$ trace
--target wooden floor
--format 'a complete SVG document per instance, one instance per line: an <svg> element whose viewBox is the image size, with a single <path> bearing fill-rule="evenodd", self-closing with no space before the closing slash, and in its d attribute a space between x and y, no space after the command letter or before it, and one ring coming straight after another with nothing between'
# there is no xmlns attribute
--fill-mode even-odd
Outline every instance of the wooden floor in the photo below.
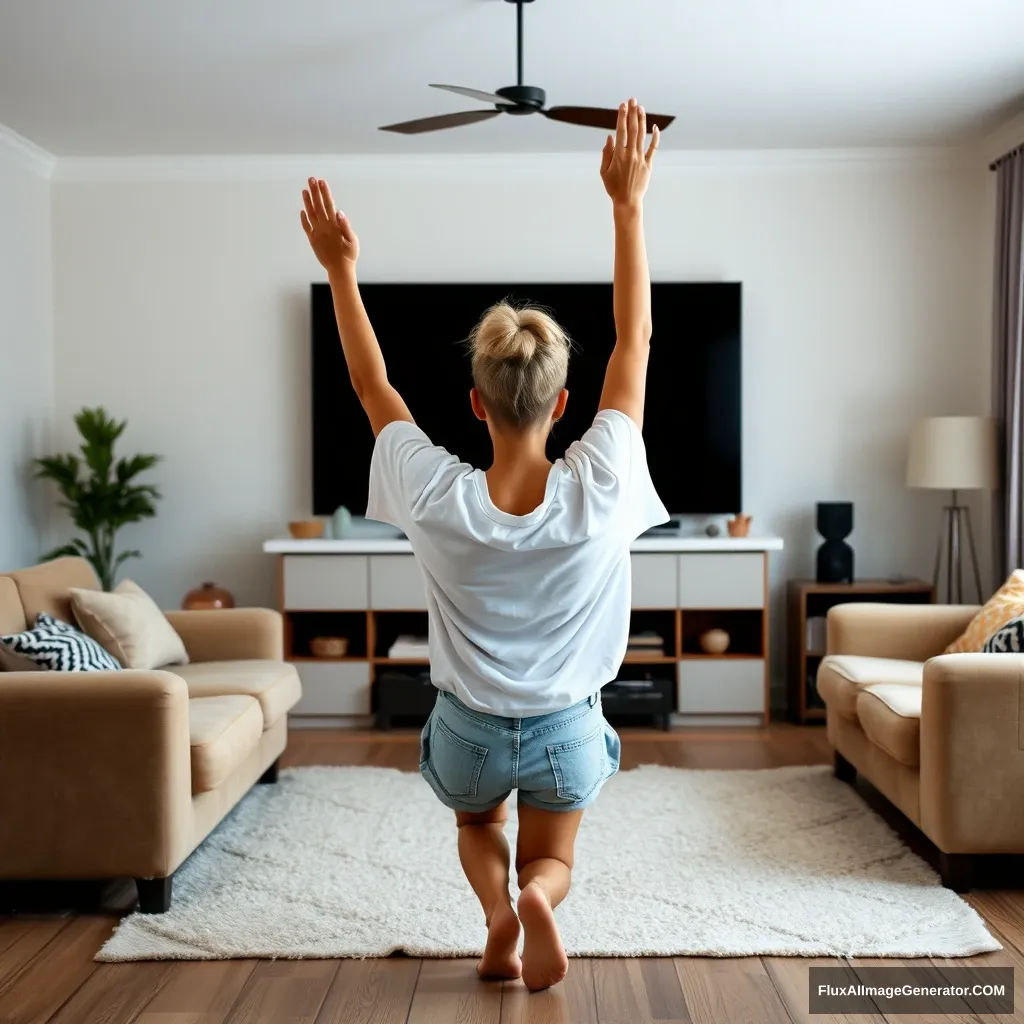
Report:
<svg viewBox="0 0 1024 1024"><path fill-rule="evenodd" d="M529 996L520 983L480 983L469 960L419 960L401 957L361 961L231 961L204 963L95 964L92 957L131 902L129 885L107 887L100 909L85 913L23 913L0 920L0 1024L271 1024L628 1024L722 1022L728 1024L850 1020L875 1022L986 1021L967 1012L956 1015L810 1017L807 1008L807 966L838 960L766 957L728 958L573 959L567 980L549 992ZM823 729L776 725L765 731L655 733L640 730L623 732L623 769L647 762L697 768L757 768L826 762L829 757ZM416 735L296 731L292 735L286 764L382 765L414 771L418 756ZM972 964L1015 965L1017 1018L1024 1021L1024 892L990 887L967 896L1006 949L970 959ZM927 859L935 852L895 813L886 816ZM884 812L887 805L869 790L865 795ZM855 964L929 961L859 961ZM937 970L956 961L933 961Z"/></svg>

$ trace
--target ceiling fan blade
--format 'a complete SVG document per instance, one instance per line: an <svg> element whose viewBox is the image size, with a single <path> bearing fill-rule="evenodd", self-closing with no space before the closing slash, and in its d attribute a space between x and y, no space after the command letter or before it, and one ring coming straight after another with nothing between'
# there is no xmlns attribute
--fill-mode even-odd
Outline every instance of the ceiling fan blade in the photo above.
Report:
<svg viewBox="0 0 1024 1024"><path fill-rule="evenodd" d="M431 83L430 87L447 91L488 103L495 104L512 105L510 101L496 94L468 88L443 84L435 84Z"/></svg>
<svg viewBox="0 0 1024 1024"><path fill-rule="evenodd" d="M379 130L403 134L415 134L456 127L490 119L497 116L503 112L494 109L490 110L457 112L383 126Z"/></svg>
<svg viewBox="0 0 1024 1024"><path fill-rule="evenodd" d="M617 126L618 110L583 106L556 106L543 111L544 116L557 121L584 126L593 127L614 131ZM648 130L656 125L661 132L675 120L675 115L666 115L647 113L646 118Z"/></svg>

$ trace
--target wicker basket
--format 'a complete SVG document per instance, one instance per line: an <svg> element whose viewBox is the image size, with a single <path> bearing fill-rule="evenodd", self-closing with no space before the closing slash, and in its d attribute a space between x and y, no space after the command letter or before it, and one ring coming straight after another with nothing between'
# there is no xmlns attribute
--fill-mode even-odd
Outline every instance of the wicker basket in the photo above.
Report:
<svg viewBox="0 0 1024 1024"><path fill-rule="evenodd" d="M342 657L347 654L349 643L348 639L344 637L316 637L310 641L310 648L314 656L323 658Z"/></svg>

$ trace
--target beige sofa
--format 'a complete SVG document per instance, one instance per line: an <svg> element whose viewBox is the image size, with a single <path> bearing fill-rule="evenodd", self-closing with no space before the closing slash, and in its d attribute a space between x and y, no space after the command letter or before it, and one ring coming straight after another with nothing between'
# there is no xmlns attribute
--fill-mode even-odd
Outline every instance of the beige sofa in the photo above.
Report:
<svg viewBox="0 0 1024 1024"><path fill-rule="evenodd" d="M840 604L828 613L828 653L818 672L818 690L827 707L827 732L834 751L836 776L851 783L859 771L937 845L943 884L960 892L971 888L973 854L1024 853L1024 654L941 654L947 645L960 635L978 608L965 606L870 604Z"/></svg>
<svg viewBox="0 0 1024 1024"><path fill-rule="evenodd" d="M135 878L142 911L158 913L170 907L172 874L256 781L276 782L278 759L287 744L287 712L301 698L301 687L295 669L282 661L282 623L278 613L263 608L166 613L184 642L192 662L163 671L59 672L0 672L0 880ZM96 577L84 559L64 558L0 577L0 636L25 629L41 610L73 623L67 590L72 587L98 588Z"/></svg>

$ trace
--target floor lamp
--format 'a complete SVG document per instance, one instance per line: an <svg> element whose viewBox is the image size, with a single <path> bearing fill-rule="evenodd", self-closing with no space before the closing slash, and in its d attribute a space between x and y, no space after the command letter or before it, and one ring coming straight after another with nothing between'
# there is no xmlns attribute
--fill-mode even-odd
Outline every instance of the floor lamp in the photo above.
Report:
<svg viewBox="0 0 1024 1024"><path fill-rule="evenodd" d="M910 442L906 482L909 487L951 491L951 502L943 508L943 520L936 551L933 581L937 594L944 560L946 580L946 602L952 604L964 602L964 546L966 542L978 603L983 603L982 588L976 546L969 508L959 503L959 492L967 490L992 490L997 484L997 450L995 421L982 417L935 417L921 420L915 425Z"/></svg>

